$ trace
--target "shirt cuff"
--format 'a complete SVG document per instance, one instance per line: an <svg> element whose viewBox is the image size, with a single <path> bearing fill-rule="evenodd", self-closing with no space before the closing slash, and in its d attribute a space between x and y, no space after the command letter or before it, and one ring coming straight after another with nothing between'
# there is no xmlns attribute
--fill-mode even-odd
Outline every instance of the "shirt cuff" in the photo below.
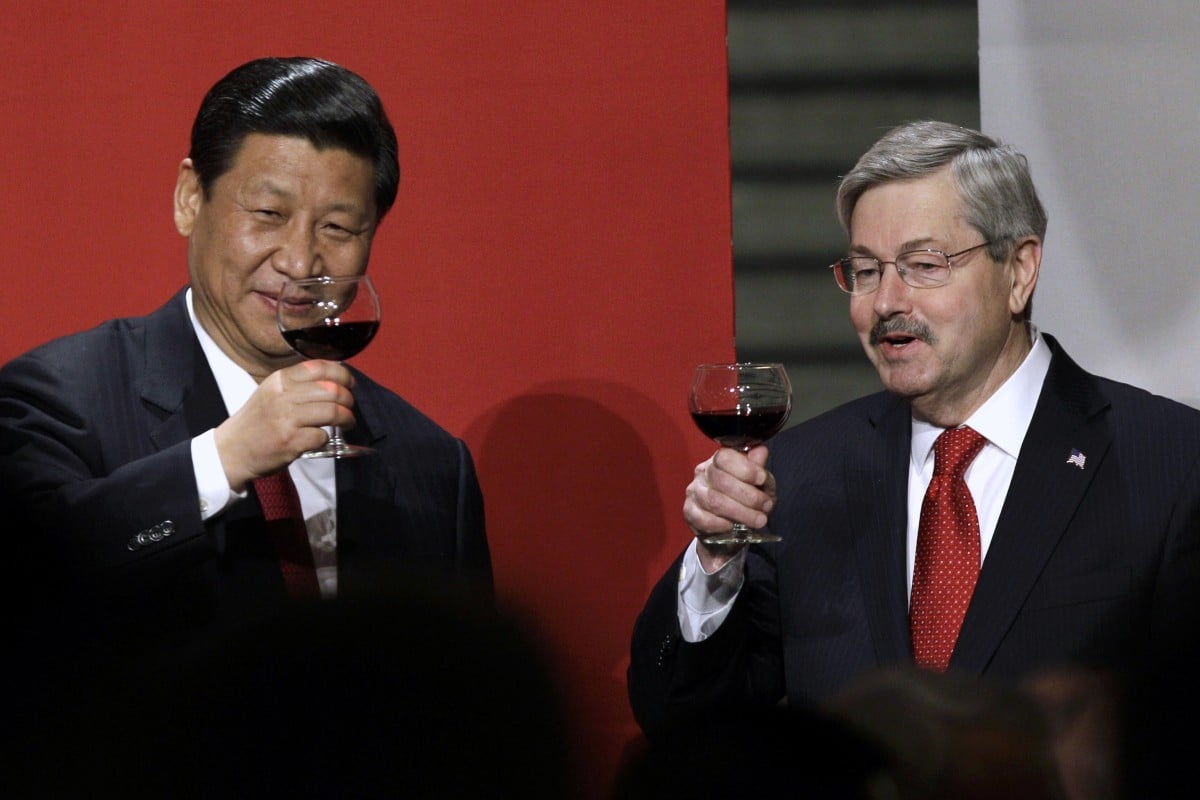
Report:
<svg viewBox="0 0 1200 800"><path fill-rule="evenodd" d="M191 454L197 489L199 506L202 520L206 521L222 511L234 501L246 497L248 492L235 493L231 490L221 462L215 441L215 429L211 429L191 439Z"/></svg>
<svg viewBox="0 0 1200 800"><path fill-rule="evenodd" d="M707 638L720 626L731 610L744 581L747 548L743 548L736 555L714 572L708 573L703 570L696 549L697 545L694 539L685 552L680 568L678 614L682 636L686 642L699 642Z"/></svg>

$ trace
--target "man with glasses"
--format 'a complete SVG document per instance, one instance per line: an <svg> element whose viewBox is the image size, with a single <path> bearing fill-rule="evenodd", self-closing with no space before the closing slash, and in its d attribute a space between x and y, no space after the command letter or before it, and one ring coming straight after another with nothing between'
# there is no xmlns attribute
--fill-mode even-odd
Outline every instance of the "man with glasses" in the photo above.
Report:
<svg viewBox="0 0 1200 800"><path fill-rule="evenodd" d="M853 401L785 432L746 454L725 447L697 467L683 504L685 519L698 537L729 530L734 523L769 529L783 540L769 545L706 545L697 538L653 591L635 629L629 678L634 711L649 732L677 715L725 705L799 703L827 698L864 671L906 663L1015 682L1041 669L1068 663L1113 667L1161 642L1164 632L1192 636L1177 615L1193 608L1200 544L1200 411L1085 372L1029 320L1047 220L1022 155L978 132L934 121L897 127L873 146L842 181L837 198L838 216L849 237L849 254L830 267L838 285L848 295L850 318L887 391Z"/></svg>

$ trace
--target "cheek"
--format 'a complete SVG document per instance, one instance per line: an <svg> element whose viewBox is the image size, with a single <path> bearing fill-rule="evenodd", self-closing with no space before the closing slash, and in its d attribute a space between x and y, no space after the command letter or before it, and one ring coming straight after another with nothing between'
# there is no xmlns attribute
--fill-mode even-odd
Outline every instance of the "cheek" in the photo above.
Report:
<svg viewBox="0 0 1200 800"><path fill-rule="evenodd" d="M275 245L278 234L271 232L235 230L229 232L224 241L226 255L229 260L239 263L253 262L259 258L261 254L269 252Z"/></svg>
<svg viewBox="0 0 1200 800"><path fill-rule="evenodd" d="M265 251L267 247L262 236L256 236L234 226L228 225L204 230L202 236L193 239L192 243L203 256L206 269L210 271L221 271L220 279L227 282L231 277L252 271L257 265L256 253Z"/></svg>
<svg viewBox="0 0 1200 800"><path fill-rule="evenodd" d="M327 266L333 274L346 275L356 275L365 272L370 253L370 240L355 240L350 242L342 243L326 248L323 253Z"/></svg>
<svg viewBox="0 0 1200 800"><path fill-rule="evenodd" d="M856 298L852 298L850 302L849 311L850 320L857 332L864 335L874 324L875 318L868 296L862 299Z"/></svg>
<svg viewBox="0 0 1200 800"><path fill-rule="evenodd" d="M230 286L240 286L261 271L273 272L270 262L271 247L269 242L262 236L243 235L229 238L224 244L221 254L222 269L224 273L223 281Z"/></svg>

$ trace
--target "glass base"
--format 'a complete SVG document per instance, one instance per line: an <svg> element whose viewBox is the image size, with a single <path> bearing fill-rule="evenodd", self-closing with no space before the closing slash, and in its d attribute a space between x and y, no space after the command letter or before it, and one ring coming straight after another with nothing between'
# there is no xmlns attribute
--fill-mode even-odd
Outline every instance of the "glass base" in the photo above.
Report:
<svg viewBox="0 0 1200 800"><path fill-rule="evenodd" d="M730 531L698 537L701 542L707 545L737 545L767 543L782 541L782 537L765 530L755 530L736 523Z"/></svg>
<svg viewBox="0 0 1200 800"><path fill-rule="evenodd" d="M350 458L372 455L376 452L373 448L350 444L343 441L331 441L322 448L302 453L300 457L305 459L322 458L333 458L337 459Z"/></svg>

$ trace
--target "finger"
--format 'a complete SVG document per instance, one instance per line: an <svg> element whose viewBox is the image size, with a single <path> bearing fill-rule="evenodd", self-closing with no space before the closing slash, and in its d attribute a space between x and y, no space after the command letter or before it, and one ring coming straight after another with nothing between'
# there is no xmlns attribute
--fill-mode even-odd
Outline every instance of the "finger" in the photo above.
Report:
<svg viewBox="0 0 1200 800"><path fill-rule="evenodd" d="M286 406L304 403L323 403L332 402L353 408L354 398L347 381L353 376L340 365L331 362L309 361L280 370L267 378L255 393L272 405L275 414L287 414Z"/></svg>
<svg viewBox="0 0 1200 800"><path fill-rule="evenodd" d="M331 437L325 427L305 427L297 430L291 441L289 450L293 453L293 460L305 452L317 450L325 446Z"/></svg>
<svg viewBox="0 0 1200 800"><path fill-rule="evenodd" d="M345 386L329 381L320 381L295 384L287 389L282 399L285 403L296 406L307 404L318 404L333 403L349 409L354 407L355 403L353 393Z"/></svg>
<svg viewBox="0 0 1200 800"><path fill-rule="evenodd" d="M750 452L755 454L754 460L749 455L732 448L720 448L711 459L712 466L738 480L754 486L761 486L767 479L768 473L763 465L765 457L761 463L757 459L761 457L759 450L766 451L761 445Z"/></svg>
<svg viewBox="0 0 1200 800"><path fill-rule="evenodd" d="M728 531L732 524L736 522L755 528L765 527L767 520L767 515L761 507L743 502L738 498L715 488L703 479L697 479L690 484L685 494L684 516L690 527L698 533L715 533ZM756 495L761 493L756 489L751 489Z"/></svg>
<svg viewBox="0 0 1200 800"><path fill-rule="evenodd" d="M719 451L711 458L696 467L693 482L689 487L689 492L696 494L702 507L710 511L730 511L727 501L755 510L769 512L774 495L765 493L762 488L751 481L773 482L773 478L768 471L756 465L749 465L744 455L735 451ZM725 461L727 469L720 466Z"/></svg>
<svg viewBox="0 0 1200 800"><path fill-rule="evenodd" d="M764 468L769 456L769 449L764 445L760 444L755 446L745 454L750 461Z"/></svg>
<svg viewBox="0 0 1200 800"><path fill-rule="evenodd" d="M772 473L765 468L769 457L769 449L763 445L758 445L750 450L746 455L749 460L763 468L765 479L755 482L770 500L762 509L769 512L777 496L775 479Z"/></svg>
<svg viewBox="0 0 1200 800"><path fill-rule="evenodd" d="M768 512L773 509L777 496L776 481L774 475L768 471L768 479L762 484L761 488L763 492L768 498L768 503L764 505L763 509Z"/></svg>
<svg viewBox="0 0 1200 800"><path fill-rule="evenodd" d="M700 536L718 533L727 533L736 522L753 529L764 528L769 520L766 514L738 505L732 504L728 506L728 510L718 513L703 508L699 503L684 503L684 519L695 535Z"/></svg>
<svg viewBox="0 0 1200 800"><path fill-rule="evenodd" d="M353 385L353 376L349 369L339 362L323 360L307 360L281 370L284 377L290 382L298 383L313 382L331 382L349 388Z"/></svg>
<svg viewBox="0 0 1200 800"><path fill-rule="evenodd" d="M771 508L773 495L764 490L764 486L773 479L769 472L755 465L751 470L735 469L731 472L719 467L715 458L714 463L703 473L697 476L697 483L707 489L714 501L722 504L720 510L728 510L722 498L726 498L735 503L757 511L768 512ZM712 505L705 505L711 510L716 510Z"/></svg>
<svg viewBox="0 0 1200 800"><path fill-rule="evenodd" d="M356 423L353 413L341 406L330 404L326 406L313 404L302 411L298 411L292 420L293 429L298 432L314 429L321 429L336 426L346 430L352 429Z"/></svg>

